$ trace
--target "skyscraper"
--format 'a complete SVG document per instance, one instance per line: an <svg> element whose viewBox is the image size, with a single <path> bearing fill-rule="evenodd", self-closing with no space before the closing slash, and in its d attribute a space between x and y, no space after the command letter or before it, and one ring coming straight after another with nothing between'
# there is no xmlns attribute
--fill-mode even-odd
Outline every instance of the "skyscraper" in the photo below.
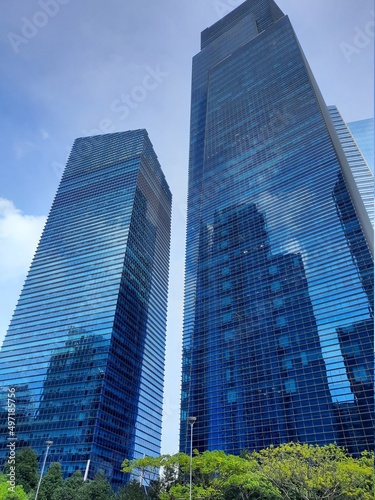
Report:
<svg viewBox="0 0 375 500"><path fill-rule="evenodd" d="M365 207L369 218L374 227L374 178L373 173L370 169L362 153L352 135L348 126L343 119L336 106L329 106L328 109L346 157L352 174L362 198Z"/></svg>
<svg viewBox="0 0 375 500"><path fill-rule="evenodd" d="M365 159L373 174L374 174L374 118L368 118L370 119L360 120L353 122L348 123L348 126L352 135L360 149Z"/></svg>
<svg viewBox="0 0 375 500"><path fill-rule="evenodd" d="M116 487L125 481L120 466L124 459L160 453L170 235L171 195L146 130L127 132L77 139L74 144L42 236L2 348L0 352L1 371L0 386L15 389L16 409L16 434L19 446L32 446L42 458L46 440L53 440L48 460L61 462L65 476L88 467L88 477L92 478L99 469L103 469ZM6 456L6 439L2 439L1 458Z"/></svg>
<svg viewBox="0 0 375 500"><path fill-rule="evenodd" d="M193 447L201 451L219 449L235 453L290 441L324 444L349 438L353 453L370 446L368 429L373 423L373 412L369 411L367 395L373 386L372 359L374 347L372 321L373 308L372 261L372 226L330 116L289 20L272 0L248 0L202 33L201 49L193 61L185 298L180 439L180 451L190 452L190 428L186 418L194 415ZM357 440L353 436L360 427L361 433Z"/></svg>

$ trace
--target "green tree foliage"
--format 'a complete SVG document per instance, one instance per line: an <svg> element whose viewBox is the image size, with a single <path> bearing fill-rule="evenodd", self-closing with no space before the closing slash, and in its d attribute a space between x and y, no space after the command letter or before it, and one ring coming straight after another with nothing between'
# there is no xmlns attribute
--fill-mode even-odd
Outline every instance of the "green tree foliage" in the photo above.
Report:
<svg viewBox="0 0 375 500"><path fill-rule="evenodd" d="M254 459L259 463L259 470L281 493L284 500L373 500L373 454L366 453L359 460L349 456L340 448L335 445L322 446L294 443L290 443L276 447L272 446L257 453L249 454L250 461Z"/></svg>
<svg viewBox="0 0 375 500"><path fill-rule="evenodd" d="M16 452L15 458L16 472L16 485L21 485L26 493L28 493L32 490L36 489L38 482L38 465L37 454L33 449L29 447L25 447ZM9 472L9 465L7 465L6 472Z"/></svg>
<svg viewBox="0 0 375 500"><path fill-rule="evenodd" d="M252 472L233 476L226 481L222 486L221 490L223 500L281 500L282 496L279 490L263 475Z"/></svg>
<svg viewBox="0 0 375 500"><path fill-rule="evenodd" d="M118 492L116 496L116 500L146 500L147 498L143 488L139 484L137 481L133 480L128 482L125 487L121 488Z"/></svg>
<svg viewBox="0 0 375 500"><path fill-rule="evenodd" d="M281 498L278 490L270 482L267 478L257 471L257 464L255 460L250 460L237 456L231 455L227 455L222 451L215 451L209 452L207 451L202 454L198 454L193 458L194 484L205 489L208 499L212 494L218 498L247 500L253 498L271 499ZM197 494L206 497L201 492Z"/></svg>
<svg viewBox="0 0 375 500"><path fill-rule="evenodd" d="M115 497L112 488L110 484L103 473L104 472L99 471L96 475L94 479L84 484L79 490L80 495L78 500L113 500Z"/></svg>
<svg viewBox="0 0 375 500"><path fill-rule="evenodd" d="M80 471L76 471L73 475L66 479L61 486L56 489L53 495L51 500L80 500L80 494L81 490L84 486L84 483L82 475Z"/></svg>
<svg viewBox="0 0 375 500"><path fill-rule="evenodd" d="M148 494L150 499L166 498L162 496L167 494L174 485L183 480L182 478L189 472L189 457L185 454L179 453L174 455L162 455L158 457L147 457L131 461L125 460L122 465L124 473L132 473L137 477L142 476L150 485ZM162 476L159 480L159 471L162 467Z"/></svg>
<svg viewBox="0 0 375 500"><path fill-rule="evenodd" d="M0 473L0 500L28 500L27 495L22 486L18 485L14 487L14 492L9 490L10 485L8 481L8 476Z"/></svg>
<svg viewBox="0 0 375 500"><path fill-rule="evenodd" d="M170 488L169 492L161 493L159 497L160 500L170 500L183 499L189 500L190 496L190 489L188 484L176 484ZM206 499L217 499L222 497L215 496L215 490L210 487L204 487L196 485L193 485L192 492L192 497L195 499L199 498Z"/></svg>
<svg viewBox="0 0 375 500"><path fill-rule="evenodd" d="M261 498L265 500L281 498L277 489L263 476L256 471L258 462L232 455L227 455L221 451L206 452L202 454L195 453L193 460L193 498L241 499L246 500L254 498ZM128 473L135 470L137 474L153 471L162 466L164 472L161 479L161 486L158 498L162 500L181 498L189 499L189 487L190 457L182 453L171 455L165 455L156 458L148 457L130 462L126 460L123 464L123 470Z"/></svg>
<svg viewBox="0 0 375 500"><path fill-rule="evenodd" d="M272 446L259 452L245 452L239 456L228 455L221 451L205 452L201 454L195 452L193 458L193 498L216 500L373 500L374 496L373 474L374 466L374 453L365 452L360 458L353 458L336 445L320 446L292 443L276 447ZM172 455L163 455L159 457L147 457L132 461L124 460L123 471L144 479L149 485L147 496L136 480L131 481L115 495L103 473L99 472L91 482L84 482L81 473L77 472L63 482L62 477L61 466L56 463L50 465L42 481L38 500L166 500L189 499L190 456L182 453ZM5 474L0 474L0 500L33 500L38 479L36 454L29 448L25 448L16 453L17 468L15 492L10 492L8 478ZM23 489L20 481L27 485Z"/></svg>
<svg viewBox="0 0 375 500"><path fill-rule="evenodd" d="M56 462L50 465L48 469L41 482L40 488L38 496L38 500L51 500L54 494L57 489L62 488L63 484L61 465Z"/></svg>
<svg viewBox="0 0 375 500"><path fill-rule="evenodd" d="M244 453L240 456L227 455L221 451L195 453L193 459L193 497L227 500L374 500L373 476L374 458L373 453L364 453L359 460L347 455L344 450L335 445L321 446L294 443L290 443L276 447L272 446L259 452ZM189 478L190 456L181 453L174 455L165 455L155 458L151 457L123 463L123 472L152 476L160 467L164 471L159 482L159 489L156 498L162 500L189 499Z"/></svg>
<svg viewBox="0 0 375 500"><path fill-rule="evenodd" d="M189 456L183 453L179 453L172 455L162 455L158 457L146 457L134 460L133 461L125 460L122 465L122 470L126 473L133 473L138 477L142 476L147 481L158 478L159 470L162 467L164 471L163 476L167 484L173 484L178 474L185 474L189 472L190 462Z"/></svg>
<svg viewBox="0 0 375 500"><path fill-rule="evenodd" d="M147 500L158 500L164 488L167 483L159 478L160 479L153 479L149 481L149 484L147 494Z"/></svg>

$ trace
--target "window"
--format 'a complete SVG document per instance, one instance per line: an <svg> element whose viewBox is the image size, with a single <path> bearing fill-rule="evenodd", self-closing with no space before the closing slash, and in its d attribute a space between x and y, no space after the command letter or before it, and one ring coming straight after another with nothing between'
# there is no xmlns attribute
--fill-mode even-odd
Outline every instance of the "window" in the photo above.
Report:
<svg viewBox="0 0 375 500"><path fill-rule="evenodd" d="M355 356L359 356L363 353L361 353L361 349L359 343L360 342L354 342L349 344L347 343L345 344L342 349L344 355L350 357Z"/></svg>
<svg viewBox="0 0 375 500"><path fill-rule="evenodd" d="M230 290L231 288L231 282L229 281L225 281L222 285L222 289L225 290Z"/></svg>
<svg viewBox="0 0 375 500"><path fill-rule="evenodd" d="M294 257L293 261L294 267L299 268L301 267L301 263L299 258L298 257Z"/></svg>
<svg viewBox="0 0 375 500"><path fill-rule="evenodd" d="M275 309L282 307L284 302L283 298L276 298L275 300L274 298L273 304Z"/></svg>
<svg viewBox="0 0 375 500"><path fill-rule="evenodd" d="M272 282L271 285L271 290L273 291L277 291L281 289L281 285L280 281L277 280L277 281Z"/></svg>
<svg viewBox="0 0 375 500"><path fill-rule="evenodd" d="M223 268L222 267L221 274L223 276L229 275L229 273L230 271L228 266L227 266Z"/></svg>
<svg viewBox="0 0 375 500"><path fill-rule="evenodd" d="M222 323L227 323L231 321L232 321L232 312L227 312L229 313L224 313L222 316Z"/></svg>
<svg viewBox="0 0 375 500"><path fill-rule="evenodd" d="M292 370L293 368L293 362L291 358L289 357L285 357L282 362L282 365L283 369L288 370Z"/></svg>
<svg viewBox="0 0 375 500"><path fill-rule="evenodd" d="M281 335L278 339L278 340L279 347L288 347L290 346L290 342L289 335Z"/></svg>
<svg viewBox="0 0 375 500"><path fill-rule="evenodd" d="M278 274L278 267L277 265L273 265L269 267L269 273L270 275L274 275Z"/></svg>
<svg viewBox="0 0 375 500"><path fill-rule="evenodd" d="M227 399L228 403L235 403L237 400L237 394L235 390L232 390L227 392Z"/></svg>
<svg viewBox="0 0 375 500"><path fill-rule="evenodd" d="M276 326L280 328L286 326L287 322L286 317L284 316L280 316L276 318Z"/></svg>
<svg viewBox="0 0 375 500"><path fill-rule="evenodd" d="M366 382L368 381L368 377L366 371L366 369L364 365L359 365L361 366L353 367L353 375L355 379L356 382Z"/></svg>
<svg viewBox="0 0 375 500"><path fill-rule="evenodd" d="M301 359L303 366L307 366L309 364L308 357L306 352L301 352Z"/></svg>
<svg viewBox="0 0 375 500"><path fill-rule="evenodd" d="M225 332L224 335L225 340L228 341L233 340L234 336L234 334L233 330L229 330Z"/></svg>
<svg viewBox="0 0 375 500"><path fill-rule="evenodd" d="M295 393L297 390L296 384L296 380L294 378L290 378L292 379L289 379L284 382L285 390L287 394Z"/></svg>
<svg viewBox="0 0 375 500"><path fill-rule="evenodd" d="M231 305L232 301L232 300L231 296L225 296L227 297L223 297L221 301L221 304L223 307Z"/></svg>

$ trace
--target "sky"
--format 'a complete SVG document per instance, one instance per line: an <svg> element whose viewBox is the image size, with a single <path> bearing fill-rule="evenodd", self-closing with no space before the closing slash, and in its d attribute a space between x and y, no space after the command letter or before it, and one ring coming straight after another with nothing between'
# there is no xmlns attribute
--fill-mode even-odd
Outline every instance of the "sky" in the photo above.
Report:
<svg viewBox="0 0 375 500"><path fill-rule="evenodd" d="M200 50L200 32L231 11L243 1L237 0L140 0L134 2L118 0L18 0L1 4L0 29L0 316L0 343L4 337L39 239L74 139L81 136L143 128L147 129L173 194L172 235L162 448L163 453L178 452L178 440L185 239L191 75L191 59ZM278 0L279 7L289 16L327 104L336 104L347 122L373 117L374 33L374 5L372 0Z"/></svg>

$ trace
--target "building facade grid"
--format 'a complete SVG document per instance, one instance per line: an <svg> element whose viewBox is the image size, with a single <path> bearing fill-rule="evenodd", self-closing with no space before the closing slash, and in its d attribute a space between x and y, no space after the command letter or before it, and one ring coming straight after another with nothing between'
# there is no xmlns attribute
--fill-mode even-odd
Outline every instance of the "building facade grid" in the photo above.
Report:
<svg viewBox="0 0 375 500"><path fill-rule="evenodd" d="M22 409L17 412L17 429L18 446L32 446L42 460L46 439L53 441L47 462L60 461L65 476L89 466L89 479L101 468L116 488L127 479L121 471L122 460L160 454L170 235L171 195L146 131L135 131L76 139L0 354L1 366L0 384L2 388L15 387L17 401L22 400ZM7 454L4 446L1 451L2 459Z"/></svg>
<svg viewBox="0 0 375 500"><path fill-rule="evenodd" d="M343 176L343 166L327 121L328 115L289 20L271 0L249 0L202 34L202 50L193 59L184 329L183 341L180 451L190 452L190 429L186 418L196 416L192 447L200 451L218 449L237 454L246 449L257 449L290 441L326 444L342 439L360 428L362 444L353 451L372 447L366 429L373 421L373 412L359 412L352 379L361 376L373 387L373 375L368 365L361 375L350 370L343 354L344 343L338 332L362 324L360 340L367 362L373 354L372 289L369 276L373 268L372 257L362 230L362 225Z"/></svg>

